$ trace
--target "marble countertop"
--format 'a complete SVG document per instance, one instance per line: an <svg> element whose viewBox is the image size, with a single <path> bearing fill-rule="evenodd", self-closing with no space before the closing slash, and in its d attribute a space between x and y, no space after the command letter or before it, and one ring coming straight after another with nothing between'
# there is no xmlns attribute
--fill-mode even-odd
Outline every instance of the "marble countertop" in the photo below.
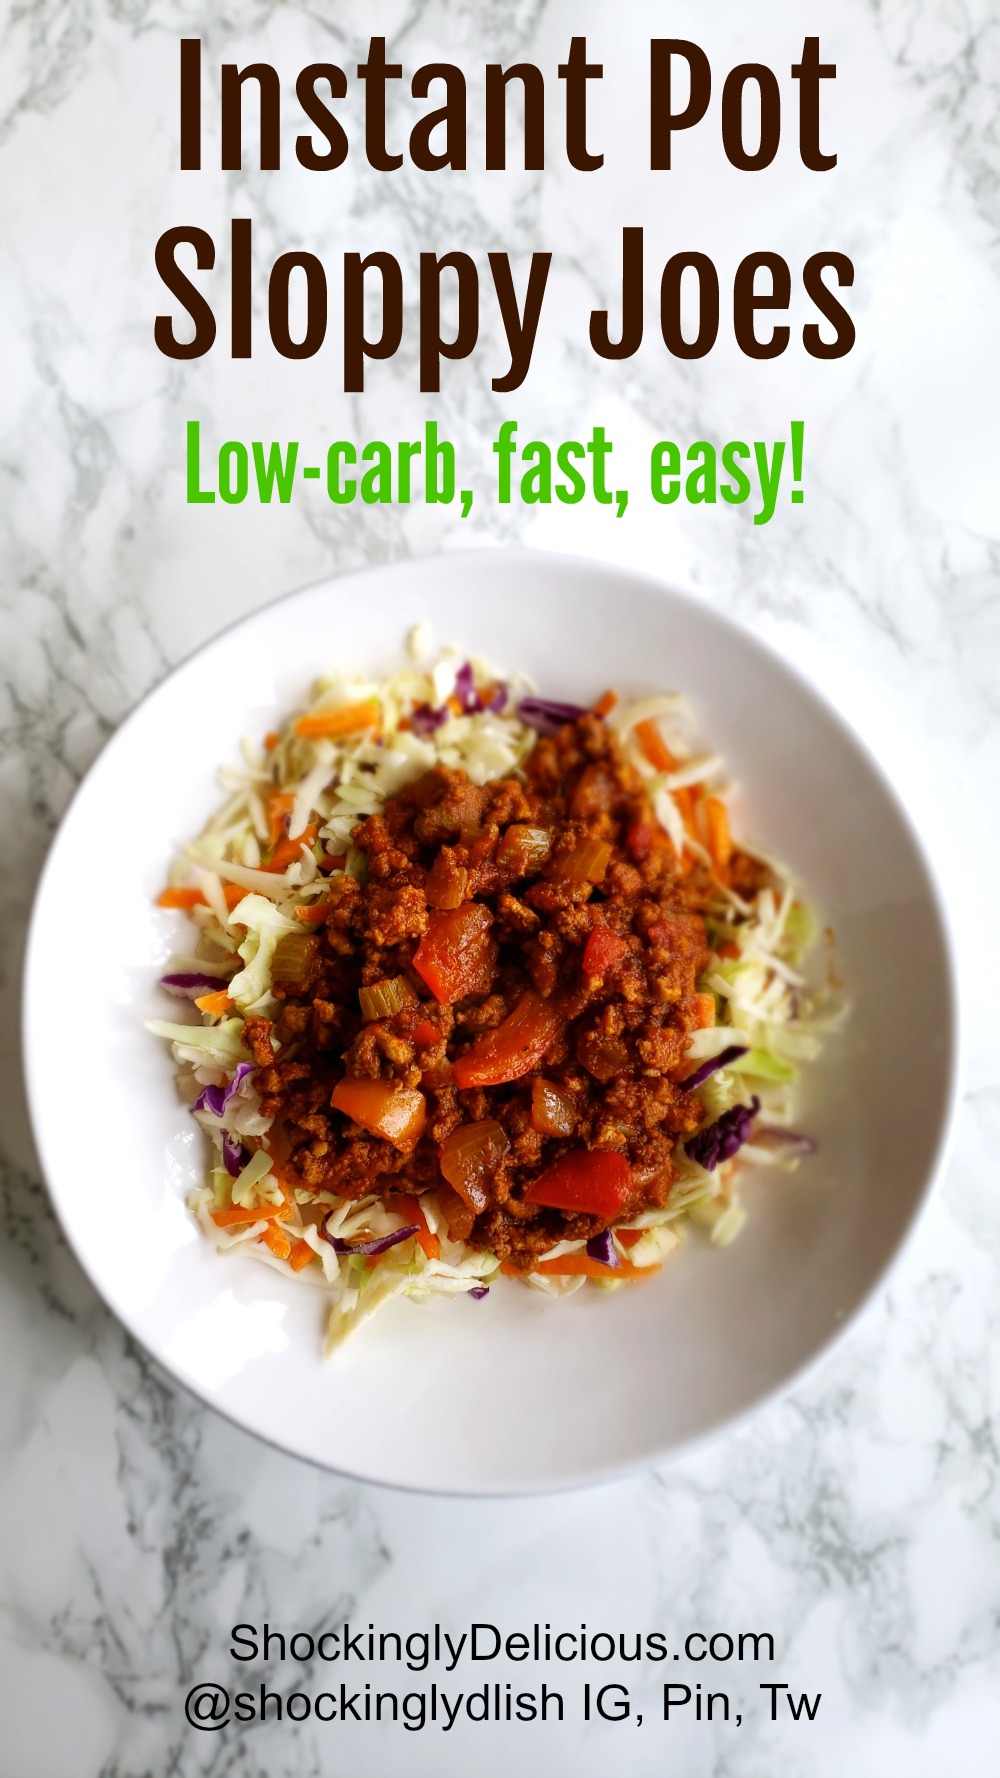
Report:
<svg viewBox="0 0 1000 1778"><path fill-rule="evenodd" d="M1000 856L994 811L1000 764L1000 337L996 325L1000 183L996 131L1000 32L990 0L819 0L808 20L839 72L824 115L840 164L818 179L787 155L753 183L725 167L711 133L667 185L644 169L631 83L664 30L702 42L719 74L746 58L786 68L802 48L802 11L788 0L672 6L543 0L229 5L224 18L187 0L30 0L0 12L0 788L3 807L0 1122L0 1767L5 1778L357 1774L574 1770L753 1778L937 1778L945 1768L988 1778L1000 1743L1000 1306L998 968L986 957ZM97 1300L56 1232L32 1149L18 1076L19 954L37 873L56 822L105 737L168 668L238 615L332 570L417 552L511 539L599 554L689 582L770 639L826 690L877 748L935 850L963 932L967 1098L944 1184L888 1289L833 1358L785 1401L699 1455L598 1491L536 1501L476 1503L408 1497L345 1482L264 1448L170 1386ZM224 1677L234 1622L314 1629L343 1620L386 1627L552 1626L774 1633L773 1678L823 1698L815 1724L753 1708L741 1727L686 1719L640 1731L603 1722L425 1729L287 1723L201 1734L185 1725L182 1700L194 1681ZM177 172L176 39L201 32L208 61L270 59L291 77L309 60L356 62L376 27L406 62L534 59L552 71L576 32L607 67L592 125L609 154L600 173L483 174L479 153L444 185L406 166L389 180L350 160L338 175ZM419 396L412 338L360 398L343 396L336 348L303 365L259 349L248 366L223 355L171 364L153 348L154 240L170 224L196 221L223 243L231 215L252 216L261 266L289 247L311 246L335 272L345 249L391 248L412 280L418 250L494 246L555 254L534 366L516 397L494 396L495 323L469 366L446 366L441 396ZM672 361L651 335L634 360L604 365L587 349L586 315L614 298L615 247L623 224L644 225L651 268L682 247L708 251L730 275L743 251L774 247L797 269L818 247L839 247L854 258L857 345L846 359L749 363L726 341L700 362ZM553 440L603 423L625 462L658 437L777 437L805 419L805 501L755 528L748 510L632 502L629 512L491 505L484 445L504 415ZM183 421L200 417L207 437L409 436L431 411L469 464L478 498L468 521L449 508L185 505ZM714 1665L705 1683L753 1690L763 1675ZM53 1092L73 1053L55 1036ZM641 1680L649 1712L661 1686L655 1669Z"/></svg>

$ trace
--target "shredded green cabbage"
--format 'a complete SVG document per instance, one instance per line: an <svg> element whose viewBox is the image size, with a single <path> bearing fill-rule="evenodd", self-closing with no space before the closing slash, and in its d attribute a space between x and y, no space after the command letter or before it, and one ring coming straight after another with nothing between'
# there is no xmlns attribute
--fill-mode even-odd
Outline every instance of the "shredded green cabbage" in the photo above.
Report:
<svg viewBox="0 0 1000 1778"><path fill-rule="evenodd" d="M358 674L340 673L316 681L310 711L377 700L380 726L333 739L300 734L294 720L287 723L268 754L244 742L242 763L219 773L227 800L197 842L187 848L171 880L200 887L206 902L191 913L201 935L196 954L182 959L183 967L218 975L239 1015L196 1026L152 1020L146 1028L173 1044L184 1093L192 1103L202 1086L224 1082L249 1056L241 1035L246 1014L275 1012L271 976L275 949L285 935L303 930L295 912L321 896L331 870L363 878L367 862L351 841L358 823L435 764L463 770L477 784L518 771L535 742L535 733L517 714L518 699L533 688L514 678L503 709L458 714L448 704L463 657L456 649L434 650L426 624L411 634L409 660L379 685ZM833 989L809 987L801 968L821 925L784 866L747 846L769 879L757 893L739 893L715 875L706 828L697 824L707 798L729 795L722 761L701 749L692 712L681 697L668 693L616 706L608 718L677 852L713 874L705 927L714 952L698 990L714 997L715 1023L691 1033L685 1057L692 1067L738 1045L747 1051L698 1087L706 1124L758 1095L768 1122L789 1124L798 1062L811 1060L844 1013ZM451 1240L431 1191L422 1202L428 1226L439 1240L439 1257L429 1258L415 1239L397 1243L371 1263L359 1254L337 1254L313 1219L321 1213L332 1236L347 1242L392 1234L405 1223L379 1196L347 1201L330 1192L293 1191L290 1218L273 1225L275 1233L311 1250L315 1261L294 1272L278 1238L263 1246L260 1222L216 1226L211 1213L235 1205L251 1210L282 1197L268 1151L260 1145L234 1180L219 1161L223 1140L262 1145L271 1125L249 1080L227 1102L224 1118L198 1113L215 1149L209 1180L189 1200L203 1228L221 1249L237 1248L324 1292L330 1304L327 1353L394 1296L421 1302L491 1284L499 1270L496 1257ZM746 1217L732 1190L733 1160L709 1173L678 1149L677 1176L666 1203L631 1220L640 1240L618 1249L632 1267L656 1266L678 1248L686 1229L701 1229L720 1247L736 1237ZM265 869L275 837L274 795L280 791L278 832L301 833L314 823L318 837L281 871ZM653 768L636 738L636 724L655 720L676 764L668 772ZM526 1281L549 1296L564 1298L585 1286L585 1276L534 1273ZM492 692L498 677L488 663L472 657L473 683ZM418 709L444 717L429 733L418 733L410 721ZM764 1166L777 1162L750 1142L747 1157ZM247 891L230 911L222 883ZM580 1240L561 1242L549 1254L582 1252ZM682 793L696 783L706 794L685 803ZM593 1281L613 1292L622 1282L612 1276ZM237 955L243 967L227 980Z"/></svg>
<svg viewBox="0 0 1000 1778"><path fill-rule="evenodd" d="M230 997L243 1012L252 1012L269 999L271 983L270 967L279 939L286 934L302 931L296 919L287 917L261 895L252 893L242 899L232 913L232 922L247 927L247 936L238 949L245 966L230 982L228 990Z"/></svg>

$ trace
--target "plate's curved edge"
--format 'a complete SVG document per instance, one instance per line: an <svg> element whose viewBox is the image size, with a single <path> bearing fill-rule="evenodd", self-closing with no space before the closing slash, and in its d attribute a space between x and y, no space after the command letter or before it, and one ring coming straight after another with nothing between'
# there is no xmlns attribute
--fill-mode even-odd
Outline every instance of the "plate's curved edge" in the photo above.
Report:
<svg viewBox="0 0 1000 1778"><path fill-rule="evenodd" d="M805 1383L840 1346L885 1291L910 1247L952 1150L958 1120L964 1052L957 946L951 909L931 853L920 828L869 743L825 693L775 646L694 589L603 560L519 547L465 549L370 564L303 585L239 617L189 653L144 694L96 754L65 809L39 874L27 933L22 974L21 1040L26 1096L31 1127L49 1197L65 1239L92 1286L134 1340L172 1380L231 1423L275 1448L347 1479L403 1491L467 1498L506 1498L554 1493L606 1484L698 1452L729 1432L737 1432L759 1413ZM76 1246L55 1193L51 1190L39 1109L42 1083L37 1080L29 1031L34 965L41 911L63 830L93 771L111 750L127 743L131 725L193 660L207 655L235 631L280 606L359 582L435 559L452 566L481 564L486 557L516 565L518 560L600 580L613 576L653 600L671 596L723 630L734 632L796 688L805 688L849 746L854 749L889 801L923 873L942 948L949 1019L944 1107L937 1139L921 1193L914 1202L890 1260L838 1326L794 1371L749 1401L745 1408L665 1450L658 1444L619 1463L497 1489L416 1484L388 1475L374 1475L327 1463L310 1452L279 1441L233 1413L161 1353L150 1351L131 1316L112 1306Z"/></svg>

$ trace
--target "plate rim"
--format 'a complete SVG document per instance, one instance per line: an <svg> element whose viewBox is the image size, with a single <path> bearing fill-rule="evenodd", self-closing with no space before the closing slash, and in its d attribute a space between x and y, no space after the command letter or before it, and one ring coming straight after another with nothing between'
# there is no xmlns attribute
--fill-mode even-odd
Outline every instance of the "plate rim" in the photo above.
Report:
<svg viewBox="0 0 1000 1778"><path fill-rule="evenodd" d="M538 1497L600 1486L690 1457L734 1433L806 1382L830 1358L885 1293L916 1237L952 1152L960 1113L965 1055L960 959L952 911L931 849L918 822L867 739L807 674L741 617L715 604L709 595L686 584L605 558L501 544L407 555L337 571L295 587L234 618L195 646L143 693L99 748L74 790L53 833L33 893L21 974L20 1053L30 1128L46 1193L67 1246L103 1305L171 1382L246 1434L325 1473L376 1486L433 1497L499 1499ZM44 1084L36 1067L32 1034L33 992L44 897L63 831L98 768L112 750L126 743L132 725L191 663L233 633L285 604L376 575L410 571L435 560L481 564L485 557L551 568L555 574L615 578L648 596L667 597L734 633L819 704L826 717L854 749L890 804L925 876L928 902L941 943L947 1021L941 1120L919 1194L915 1197L893 1252L856 1302L814 1352L740 1410L704 1430L646 1454L548 1480L531 1480L500 1487L452 1487L408 1482L325 1461L252 1426L149 1345L128 1314L110 1300L77 1247L50 1176L45 1137Z"/></svg>

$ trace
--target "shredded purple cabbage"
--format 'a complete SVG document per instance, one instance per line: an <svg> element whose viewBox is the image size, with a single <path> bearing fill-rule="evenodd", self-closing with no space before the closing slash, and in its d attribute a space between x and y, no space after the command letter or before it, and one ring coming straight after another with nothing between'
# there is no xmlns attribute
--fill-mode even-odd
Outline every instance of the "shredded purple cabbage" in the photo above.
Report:
<svg viewBox="0 0 1000 1778"><path fill-rule="evenodd" d="M783 1126L763 1124L758 1126L754 1133L754 1140L765 1146L771 1146L784 1149L786 1153L804 1156L818 1152L818 1143L811 1137Z"/></svg>
<svg viewBox="0 0 1000 1778"><path fill-rule="evenodd" d="M473 670L470 662L464 661L456 673L454 693L463 711L467 714L473 713L482 707L474 682Z"/></svg>
<svg viewBox="0 0 1000 1778"><path fill-rule="evenodd" d="M610 1230L606 1230L586 1241L586 1253L591 1259L609 1267L614 1267L620 1265L621 1261Z"/></svg>
<svg viewBox="0 0 1000 1778"><path fill-rule="evenodd" d="M754 1096L749 1107L739 1104L723 1114L713 1123L686 1140L685 1148L689 1157L708 1171L713 1171L719 1164L732 1158L749 1138L753 1121L760 1109L760 1099Z"/></svg>
<svg viewBox="0 0 1000 1778"><path fill-rule="evenodd" d="M478 1286L470 1289L467 1293L471 1299L478 1301L489 1295L489 1286Z"/></svg>
<svg viewBox="0 0 1000 1778"><path fill-rule="evenodd" d="M586 713L585 707L575 704L529 696L521 700L517 707L518 714L525 723L545 734L554 734L563 726L578 719Z"/></svg>
<svg viewBox="0 0 1000 1778"><path fill-rule="evenodd" d="M486 699L475 684L471 663L465 660L457 670L453 695L464 714L474 714L481 711L501 712L507 703L508 689L505 683L499 682L494 686L491 696ZM448 720L451 712L446 703L437 709L425 704L416 706L410 713L410 724L413 731L422 737L434 732Z"/></svg>
<svg viewBox="0 0 1000 1778"><path fill-rule="evenodd" d="M715 1056L705 1061L689 1076L681 1084L685 1091L693 1091L715 1072L727 1066L748 1052L748 1045L731 1045Z"/></svg>
<svg viewBox="0 0 1000 1778"><path fill-rule="evenodd" d="M377 1255L419 1233L418 1225L409 1225L386 1235L367 1241L347 1241L329 1234L324 1223L321 1229L322 1235L338 1254L357 1254L367 1256Z"/></svg>
<svg viewBox="0 0 1000 1778"><path fill-rule="evenodd" d="M237 1092L243 1080L255 1070L252 1063L240 1063L229 1081L223 1086L210 1085L205 1087L195 1100L192 1107L192 1111L209 1110L215 1117L222 1118L230 1101Z"/></svg>
<svg viewBox="0 0 1000 1778"><path fill-rule="evenodd" d="M222 1146L223 1163L228 1174L232 1177L237 1177L242 1170L246 1160L246 1152L240 1142L232 1138L224 1131Z"/></svg>
<svg viewBox="0 0 1000 1778"><path fill-rule="evenodd" d="M205 992L216 990L225 985L225 978L205 973L187 972L166 974L160 981L160 986L176 997L192 999Z"/></svg>
<svg viewBox="0 0 1000 1778"><path fill-rule="evenodd" d="M449 712L446 706L436 709L428 705L418 705L410 713L410 723L412 731L421 736L426 736L434 732L448 720Z"/></svg>
<svg viewBox="0 0 1000 1778"><path fill-rule="evenodd" d="M456 678L455 692L464 712L468 714L489 711L497 713L503 710L507 702L508 690L507 685L502 681L494 684L490 697L485 697L482 690L474 686L471 665L467 662L460 668Z"/></svg>

